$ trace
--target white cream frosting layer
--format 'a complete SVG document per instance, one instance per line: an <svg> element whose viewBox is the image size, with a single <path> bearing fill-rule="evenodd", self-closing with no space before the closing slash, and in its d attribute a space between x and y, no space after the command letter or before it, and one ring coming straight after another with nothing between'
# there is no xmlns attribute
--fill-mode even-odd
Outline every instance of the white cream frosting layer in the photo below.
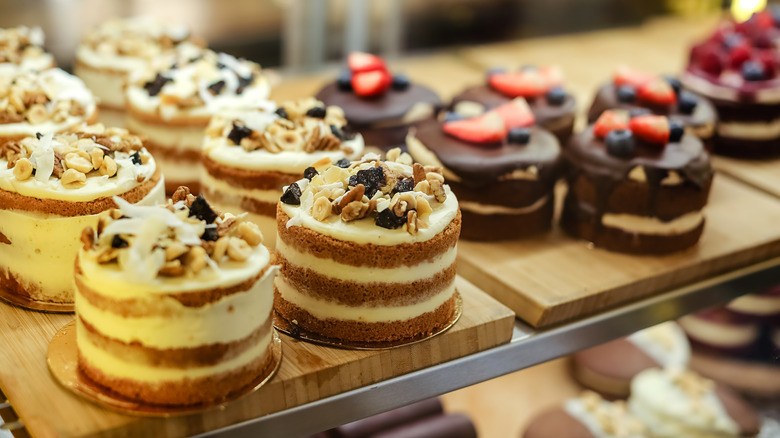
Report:
<svg viewBox="0 0 780 438"><path fill-rule="evenodd" d="M745 324L741 325L716 323L695 315L689 315L677 320L680 325L691 338L712 345L729 348L742 347L747 345L755 341L759 334L758 326L754 324Z"/></svg>
<svg viewBox="0 0 780 438"><path fill-rule="evenodd" d="M740 93L737 88L730 87L713 83L699 76L685 71L680 78L684 85L694 91L707 97L736 102L740 100ZM758 103L765 104L775 104L780 102L780 87L774 87L772 88L766 88L756 91L754 100Z"/></svg>
<svg viewBox="0 0 780 438"><path fill-rule="evenodd" d="M270 316L273 304L273 280L278 268L274 266L270 268L249 290L225 296L218 301L201 307L186 307L178 301L163 294L151 292L141 299L145 301L151 309L165 312L164 316L156 315L137 317L125 317L94 306L76 290L76 310L78 315L106 336L127 343L138 342L143 346L161 349L196 347L212 344L233 342L247 337L262 326ZM94 279L87 276L86 270L82 280L90 289L114 299L113 288L122 285L117 283L105 283L101 277ZM182 293L192 289L196 283L191 280L182 282ZM99 271L101 267L91 266L89 272ZM255 274L262 266L253 265Z"/></svg>
<svg viewBox="0 0 780 438"><path fill-rule="evenodd" d="M372 217L343 223L340 216L334 215L321 222L313 218L309 208L281 203L282 210L291 218L298 217L300 226L307 228L342 241L348 241L360 244L370 243L388 246L406 243L423 242L431 239L444 230L457 215L458 211L458 201L448 186L444 185L447 200L435 207L428 220L428 227L419 229L417 233L413 235L409 233L402 227L394 229L388 229L376 226Z"/></svg>
<svg viewBox="0 0 780 438"><path fill-rule="evenodd" d="M681 234L692 230L699 226L704 219L703 215L701 211L695 211L666 222L654 217L649 217L626 214L617 214L607 213L602 216L602 224L609 227L616 228L629 232L635 233L657 235L670 235Z"/></svg>
<svg viewBox="0 0 780 438"><path fill-rule="evenodd" d="M340 280L362 283L382 282L409 283L419 280L428 279L451 266L455 261L457 253L457 245L431 260L420 263L414 266L406 266L395 268L358 267L342 264L330 259L318 257L311 253L303 253L288 245L282 240L277 237L276 249L285 259L295 266L311 270L318 274Z"/></svg>
<svg viewBox="0 0 780 438"><path fill-rule="evenodd" d="M92 92L97 99L98 103L102 105L108 105L115 108L124 108L124 94L123 89L126 79L126 75L122 73L111 70L95 70L83 67L76 63L74 68L74 72L85 84ZM143 68L143 64L139 68Z"/></svg>
<svg viewBox="0 0 780 438"><path fill-rule="evenodd" d="M380 307L358 306L349 306L330 301L322 300L303 294L294 288L281 276L277 276L274 283L278 291L283 299L305 310L317 318L323 320L332 319L370 323L405 321L435 310L442 305L454 295L455 291L454 283L442 290L425 301L405 306Z"/></svg>
<svg viewBox="0 0 780 438"><path fill-rule="evenodd" d="M182 368L164 368L129 362L110 354L96 346L83 334L83 330L77 327L77 342L80 353L88 363L97 368L110 377L122 378L151 383L162 383L166 381L174 381L179 382L187 378L194 379L212 376L238 369L249 364L265 354L272 339L273 331L271 331L259 342L232 359L214 365L206 366Z"/></svg>
<svg viewBox="0 0 780 438"><path fill-rule="evenodd" d="M151 141L159 146L177 150L181 150L200 151L204 140L205 125L201 126L184 125L180 126L176 125L164 125L148 123L138 119L129 113L126 120L128 130L139 135L143 135Z"/></svg>
<svg viewBox="0 0 780 438"><path fill-rule="evenodd" d="M631 412L637 417L659 438L699 438L738 437L739 427L728 415L721 402L712 390L706 392L704 396L694 400L677 386L668 374L658 369L650 369L639 374L632 380L629 404Z"/></svg>
<svg viewBox="0 0 780 438"><path fill-rule="evenodd" d="M584 425L591 433L596 438L617 438L617 436L607 432L601 425L601 420L589 411L582 399L578 398L565 400L563 407L564 411ZM619 438L647 438L643 433L628 435L619 435ZM610 404L608 401L601 400L600 403L606 407ZM619 422L621 419L611 418L606 421L615 422ZM627 418L623 421L629 421Z"/></svg>
<svg viewBox="0 0 780 438"><path fill-rule="evenodd" d="M485 204L469 201L460 201L459 204L461 209L477 214L488 215L504 214L505 215L513 215L530 214L540 209L548 203L550 196L544 196L529 206L516 208L495 205Z"/></svg>
<svg viewBox="0 0 780 438"><path fill-rule="evenodd" d="M780 119L776 119L768 122L738 122L718 121L717 130L719 136L729 138L751 140L766 140L777 139L780 135Z"/></svg>
<svg viewBox="0 0 780 438"><path fill-rule="evenodd" d="M780 295L749 294L738 298L727 305L726 307L732 310L739 312L766 316L780 313Z"/></svg>
<svg viewBox="0 0 780 438"><path fill-rule="evenodd" d="M57 296L59 301L73 302L73 281L75 257L82 245L80 239L82 230L88 226L96 228L100 215L65 217L4 209L0 208L0 233L4 234L13 243L9 245L0 243L0 265L14 273L31 287L42 291L36 299L45 300ZM162 178L149 194L136 205L155 205L165 201L164 182Z"/></svg>
<svg viewBox="0 0 780 438"><path fill-rule="evenodd" d="M665 368L673 367L680 368L687 366L690 359L690 346L684 333L680 327L673 320L663 323L638 332L628 337L628 341L637 346L656 362Z"/></svg>
<svg viewBox="0 0 780 438"><path fill-rule="evenodd" d="M261 202L276 204L279 200L283 193L282 189L274 190L250 189L232 186L230 184L215 178L205 170L201 173L201 181L202 185L207 187L211 191L217 193L222 200L229 201L228 203L233 203L238 204L241 198L245 198L254 199Z"/></svg>

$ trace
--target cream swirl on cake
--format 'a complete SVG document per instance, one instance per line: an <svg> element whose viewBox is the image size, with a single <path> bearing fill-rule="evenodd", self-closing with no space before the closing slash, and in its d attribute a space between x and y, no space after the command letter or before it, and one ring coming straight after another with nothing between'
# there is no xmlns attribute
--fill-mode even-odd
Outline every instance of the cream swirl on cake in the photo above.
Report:
<svg viewBox="0 0 780 438"><path fill-rule="evenodd" d="M84 246L76 262L76 283L77 343L80 370L96 383L122 396L145 403L171 405L186 405L219 401L251 384L272 365L272 280L278 269L270 263L270 253L262 244L263 237L256 225L239 216L214 211L202 196L194 197L182 186L167 204L155 207L137 207L117 199L120 208L100 222L97 233L88 228L83 235Z"/></svg>
<svg viewBox="0 0 780 438"><path fill-rule="evenodd" d="M201 183L204 193L217 208L235 213L241 211L248 212L250 219L258 224L271 243L276 233L276 205L284 187L298 180L311 163L323 158L331 160L352 159L361 156L364 147L362 137L346 131L343 111L336 106L325 107L320 101L310 98L281 104L277 109L270 101L266 108L221 113L213 118L206 132L202 160L205 170L202 174Z"/></svg>
<svg viewBox="0 0 780 438"><path fill-rule="evenodd" d="M368 154L359 161L331 163L327 158L313 164L305 178L287 187L277 210L278 236L276 244L282 271L275 283L275 310L280 317L307 332L338 341L359 342L394 341L428 335L444 327L450 322L455 310L455 259L460 228L460 215L457 200L443 180L440 169L426 168L419 164L412 165L411 156L396 149L388 152L387 161L381 161L378 155Z"/></svg>
<svg viewBox="0 0 780 438"><path fill-rule="evenodd" d="M44 34L40 27L19 26L14 28L0 29L0 63L4 69L10 66L25 71L42 71L54 67L56 63L52 55L43 49L44 39Z"/></svg>
<svg viewBox="0 0 780 438"><path fill-rule="evenodd" d="M81 230L88 226L95 226L101 213L115 206L112 196L118 196L130 202L148 205L164 201L164 183L159 169L139 138L117 128L106 129L101 125L79 127L61 134L48 134L0 144L0 252L0 286L19 296L42 302L73 303L73 263L78 250ZM40 275L43 268L47 275Z"/></svg>
<svg viewBox="0 0 780 438"><path fill-rule="evenodd" d="M149 138L151 150L160 160L169 181L169 192L179 185L187 185L196 192L199 185L200 152L204 141L204 132L212 116L222 111L268 107L269 82L259 65L249 61L237 59L227 54L205 50L185 56L178 56L174 62L163 69L158 70L150 69L131 81L126 90L128 118L127 125L131 131L142 133Z"/></svg>

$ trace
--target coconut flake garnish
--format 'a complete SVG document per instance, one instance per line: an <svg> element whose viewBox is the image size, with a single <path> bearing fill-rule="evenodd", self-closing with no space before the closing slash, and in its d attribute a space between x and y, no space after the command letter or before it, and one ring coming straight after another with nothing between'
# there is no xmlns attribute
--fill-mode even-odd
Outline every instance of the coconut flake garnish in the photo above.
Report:
<svg viewBox="0 0 780 438"><path fill-rule="evenodd" d="M39 140L38 146L31 156L31 161L35 166L36 171L34 178L38 181L47 182L52 174L54 169L54 162L55 158L53 146L53 133L48 133Z"/></svg>

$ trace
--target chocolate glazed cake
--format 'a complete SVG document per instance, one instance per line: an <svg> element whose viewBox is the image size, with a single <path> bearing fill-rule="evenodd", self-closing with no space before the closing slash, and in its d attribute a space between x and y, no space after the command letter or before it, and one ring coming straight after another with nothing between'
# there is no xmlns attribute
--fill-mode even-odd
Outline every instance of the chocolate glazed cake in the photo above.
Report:
<svg viewBox="0 0 780 438"><path fill-rule="evenodd" d="M680 126L670 128L664 116L641 116L630 120L631 129L619 129L609 132L605 138L595 133L602 130L601 120L574 137L564 153L567 163L566 179L569 187L561 220L563 229L572 236L591 241L597 246L616 251L639 254L664 254L689 248L697 242L703 230L704 220L701 211L707 201L713 175L708 155L699 139L683 134ZM663 132L656 138L649 132L656 128ZM626 120L617 125L629 126Z"/></svg>

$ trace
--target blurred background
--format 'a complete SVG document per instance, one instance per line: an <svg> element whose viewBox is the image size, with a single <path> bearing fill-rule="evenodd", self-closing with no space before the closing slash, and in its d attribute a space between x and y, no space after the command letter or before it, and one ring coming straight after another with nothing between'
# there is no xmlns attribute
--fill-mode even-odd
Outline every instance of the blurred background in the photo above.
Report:
<svg viewBox="0 0 780 438"><path fill-rule="evenodd" d="M263 66L282 67L286 70L305 71L317 70L329 62L342 59L344 53L353 50L371 51L391 58L407 52L423 52L455 45L474 44L585 31L605 28L636 25L652 17L665 14L693 15L706 14L729 5L721 0L369 0L0 0L0 28L21 24L41 26L47 35L47 47L65 68L71 65L75 47L85 32L103 20L117 16L149 15L189 25L195 33L205 37L213 48L260 62Z"/></svg>

